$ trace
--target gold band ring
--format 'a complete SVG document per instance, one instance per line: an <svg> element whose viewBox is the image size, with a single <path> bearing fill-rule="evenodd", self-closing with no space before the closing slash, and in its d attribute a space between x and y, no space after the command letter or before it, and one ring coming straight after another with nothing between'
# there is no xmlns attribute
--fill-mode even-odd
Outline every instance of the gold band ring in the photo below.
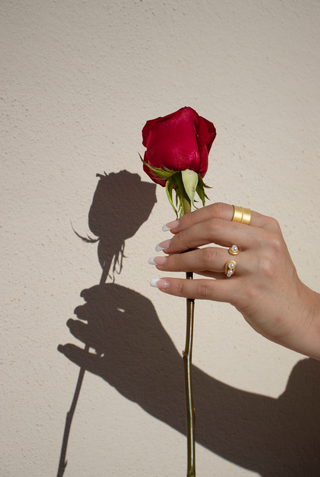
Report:
<svg viewBox="0 0 320 477"><path fill-rule="evenodd" d="M236 262L233 260L229 260L225 265L225 275L229 278L235 274L236 266Z"/></svg>
<svg viewBox="0 0 320 477"><path fill-rule="evenodd" d="M238 255L239 253L239 249L237 245L232 245L228 250L229 254L234 255Z"/></svg>
<svg viewBox="0 0 320 477"><path fill-rule="evenodd" d="M232 221L239 223L241 223L245 225L249 225L251 220L251 210L249 209L233 205L234 211Z"/></svg>

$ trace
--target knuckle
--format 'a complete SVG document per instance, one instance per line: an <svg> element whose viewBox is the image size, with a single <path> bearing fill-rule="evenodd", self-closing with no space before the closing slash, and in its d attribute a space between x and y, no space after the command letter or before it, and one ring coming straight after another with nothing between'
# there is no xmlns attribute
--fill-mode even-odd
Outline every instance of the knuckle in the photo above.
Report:
<svg viewBox="0 0 320 477"><path fill-rule="evenodd" d="M256 241L256 245L261 251L262 255L274 256L281 255L285 253L287 249L285 242L281 233L277 233L269 231L262 230L254 236Z"/></svg>
<svg viewBox="0 0 320 477"><path fill-rule="evenodd" d="M262 287L257 284L253 283L248 283L241 288L241 293L237 294L237 295L234 299L234 303L230 303L235 306L240 313L246 314L249 309L251 308L253 303L256 303L262 299L263 293Z"/></svg>
<svg viewBox="0 0 320 477"><path fill-rule="evenodd" d="M280 255L284 253L286 247L283 239L281 235L275 234L274 234L270 237L269 238L268 242L269 248L269 252L272 256L276 256Z"/></svg>
<svg viewBox="0 0 320 477"><path fill-rule="evenodd" d="M208 221L207 221L206 225L208 237L209 238L215 234L218 231L221 226L221 220L214 218L212 218Z"/></svg>
<svg viewBox="0 0 320 477"><path fill-rule="evenodd" d="M176 244L178 242L179 249L180 249L183 251L188 249L187 235L188 231L186 230L182 230L178 235L173 238Z"/></svg>
<svg viewBox="0 0 320 477"><path fill-rule="evenodd" d="M271 217L265 217L265 222L269 229L281 234L281 229L279 223L275 218Z"/></svg>
<svg viewBox="0 0 320 477"><path fill-rule="evenodd" d="M255 284L249 284L244 288L243 293L244 299L245 299L247 303L251 303L255 302L260 299L263 294L263 287L262 285L258 283L253 283Z"/></svg>
<svg viewBox="0 0 320 477"><path fill-rule="evenodd" d="M267 278L271 278L274 276L277 266L277 261L273 255L274 254L267 254L269 255L264 255L260 257L259 264L259 270L262 276L266 277Z"/></svg>
<svg viewBox="0 0 320 477"><path fill-rule="evenodd" d="M176 292L178 296L184 296L183 292L184 290L184 284L183 280L179 280L176 285Z"/></svg>
<svg viewBox="0 0 320 477"><path fill-rule="evenodd" d="M212 216L213 217L223 217L224 215L226 204L219 202L218 202L211 205L210 206L210 212Z"/></svg>
<svg viewBox="0 0 320 477"><path fill-rule="evenodd" d="M280 230L280 225L278 221L274 218L271 218L271 224L274 229L280 231L281 229Z"/></svg>
<svg viewBox="0 0 320 477"><path fill-rule="evenodd" d="M275 274L280 262L281 264L286 257L287 250L285 243L281 235L274 234L268 238L267 246L264 250L260 257L259 264L259 269L263 276L268 278L272 278Z"/></svg>
<svg viewBox="0 0 320 477"><path fill-rule="evenodd" d="M245 312L248 307L249 307L258 300L260 300L263 294L263 287L258 283L254 283L251 281L245 284L241 289L240 293L236 297L233 303L236 307L241 313Z"/></svg>
<svg viewBox="0 0 320 477"><path fill-rule="evenodd" d="M210 295L210 288L207 283L203 282L204 281L199 280L197 286L198 290L198 295L200 299L205 299L209 297Z"/></svg>
<svg viewBox="0 0 320 477"><path fill-rule="evenodd" d="M202 255L203 263L206 267L210 265L216 260L217 254L217 253L216 249L209 247L202 249Z"/></svg>
<svg viewBox="0 0 320 477"><path fill-rule="evenodd" d="M186 271L185 268L185 254L176 253L168 257L166 264L167 269L171 271L180 272Z"/></svg>

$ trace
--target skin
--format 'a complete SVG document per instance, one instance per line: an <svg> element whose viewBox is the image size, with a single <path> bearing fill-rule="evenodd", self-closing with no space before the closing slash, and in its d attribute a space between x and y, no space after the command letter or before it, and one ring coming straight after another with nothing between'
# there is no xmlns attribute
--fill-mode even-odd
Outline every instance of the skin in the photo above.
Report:
<svg viewBox="0 0 320 477"><path fill-rule="evenodd" d="M252 328L268 339L307 356L320 360L320 295L303 284L299 278L290 256L279 225L276 220L253 211L250 226L233 222L233 205L216 203L183 216L179 220L167 225L173 235L172 239L161 243L165 257L154 257L157 269L164 272L194 272L203 277L192 280L164 277L157 282L157 287L164 293L181 297L227 302L235 306ZM236 261L236 270L234 276L227 278L224 272L225 263L231 259ZM234 243L239 247L240 253L236 256L229 255L228 250Z"/></svg>

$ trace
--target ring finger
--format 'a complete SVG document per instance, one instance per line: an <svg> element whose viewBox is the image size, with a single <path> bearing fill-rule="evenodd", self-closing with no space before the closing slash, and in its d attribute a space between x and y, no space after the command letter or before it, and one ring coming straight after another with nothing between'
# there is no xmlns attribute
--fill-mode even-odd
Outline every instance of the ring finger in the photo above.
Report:
<svg viewBox="0 0 320 477"><path fill-rule="evenodd" d="M179 272L194 272L215 278L221 278L221 273L225 274L226 263L232 260L235 264L237 269L237 275L244 275L248 270L247 265L250 261L247 256L244 260L244 254L248 255L248 252L240 252L240 254L235 256L230 254L226 249L215 247L205 247L207 248L197 249L179 254L173 254L168 256L152 257L149 261L150 264L156 265L157 269L162 271Z"/></svg>

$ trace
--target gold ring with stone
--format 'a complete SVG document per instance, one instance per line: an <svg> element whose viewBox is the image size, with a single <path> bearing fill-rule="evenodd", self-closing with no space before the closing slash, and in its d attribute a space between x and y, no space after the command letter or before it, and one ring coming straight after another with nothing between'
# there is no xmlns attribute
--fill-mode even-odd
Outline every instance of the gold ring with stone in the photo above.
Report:
<svg viewBox="0 0 320 477"><path fill-rule="evenodd" d="M234 244L234 245L231 246L228 250L229 254L233 255L237 255L239 254L239 250L238 246Z"/></svg>
<svg viewBox="0 0 320 477"><path fill-rule="evenodd" d="M234 211L232 221L239 223L241 223L245 225L249 225L251 220L251 210L247 208L244 208L240 206L237 206L233 205Z"/></svg>
<svg viewBox="0 0 320 477"><path fill-rule="evenodd" d="M233 260L229 260L225 265L225 275L229 278L235 274L236 266L236 262Z"/></svg>

